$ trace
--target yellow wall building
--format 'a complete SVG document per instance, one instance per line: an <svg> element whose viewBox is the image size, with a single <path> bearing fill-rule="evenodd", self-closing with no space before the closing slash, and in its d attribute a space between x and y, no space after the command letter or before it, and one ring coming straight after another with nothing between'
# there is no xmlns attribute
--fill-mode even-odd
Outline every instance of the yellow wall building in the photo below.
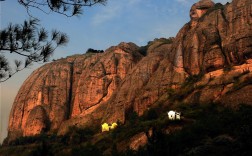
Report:
<svg viewBox="0 0 252 156"><path fill-rule="evenodd" d="M115 129L118 125L116 124L118 123L112 123L112 124L110 127L109 124L105 123L103 123L102 126L102 132L103 132Z"/></svg>
<svg viewBox="0 0 252 156"><path fill-rule="evenodd" d="M105 124L102 124L102 132L109 131L109 125L107 123L103 123Z"/></svg>

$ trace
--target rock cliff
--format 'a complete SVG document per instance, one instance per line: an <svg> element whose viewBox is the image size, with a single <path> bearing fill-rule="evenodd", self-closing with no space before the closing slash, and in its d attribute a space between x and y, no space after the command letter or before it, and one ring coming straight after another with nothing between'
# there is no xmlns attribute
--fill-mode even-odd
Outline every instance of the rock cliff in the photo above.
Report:
<svg viewBox="0 0 252 156"><path fill-rule="evenodd" d="M191 21L183 26L175 38L163 39L156 39L143 48L131 43L122 43L108 49L103 53L92 53L70 56L45 65L33 72L20 89L15 100L10 114L8 140L12 140L20 136L29 136L39 134L43 132L63 134L72 126L80 127L94 125L99 125L104 122L114 122L119 121L124 122L128 112L134 111L141 115L148 109L159 102L169 105L181 101L190 103L209 102L219 102L226 105L234 106L240 103L252 104L252 0L235 0L227 5L215 4L210 0L202 0L192 6L190 13ZM191 84L189 90L185 83L196 75L201 78ZM172 90L181 95L175 98L167 94L167 90Z"/></svg>

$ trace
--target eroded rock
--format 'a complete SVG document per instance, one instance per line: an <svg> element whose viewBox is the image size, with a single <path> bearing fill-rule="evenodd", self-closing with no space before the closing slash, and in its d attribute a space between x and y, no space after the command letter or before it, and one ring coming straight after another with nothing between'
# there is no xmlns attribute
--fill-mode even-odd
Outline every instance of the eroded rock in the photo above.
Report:
<svg viewBox="0 0 252 156"><path fill-rule="evenodd" d="M10 114L8 139L11 140L21 136L28 136L38 134L42 132L50 133L55 132L62 134L66 133L69 127L73 126L82 127L100 124L106 122L110 123L119 121L124 123L127 112L134 111L141 115L163 96L169 88L179 89L187 77L194 75L202 74L204 78L197 84L202 86L196 89L182 100L189 102L206 102L217 101L228 105L237 104L242 101L251 104L251 83L239 86L238 90L234 90L232 87L238 84L232 79L244 71L251 72L252 44L252 0L233 0L233 2L224 6L220 4L215 4L209 0L202 0L192 6L190 13L191 21L183 26L175 38L168 42L164 39L160 40L156 40L148 46L145 52L146 56L141 53L139 47L132 43L123 43L108 49L103 53L99 53L82 55L75 55L45 65L33 72L29 78L24 82L17 95ZM246 78L238 77L242 82ZM245 75L250 78L249 74Z"/></svg>

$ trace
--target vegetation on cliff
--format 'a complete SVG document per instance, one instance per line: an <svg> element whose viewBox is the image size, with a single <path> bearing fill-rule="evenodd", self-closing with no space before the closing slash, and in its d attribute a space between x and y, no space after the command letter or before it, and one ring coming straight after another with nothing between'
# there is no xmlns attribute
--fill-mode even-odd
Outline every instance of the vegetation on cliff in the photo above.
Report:
<svg viewBox="0 0 252 156"><path fill-rule="evenodd" d="M139 47L133 43L121 43L108 49L103 54L96 50L90 49L88 54L81 56L71 56L65 59L56 61L35 71L31 77L25 83L17 96L11 113L8 137L5 142L10 147L2 147L0 152L14 155L26 149L23 155L158 155L251 155L251 124L252 96L251 92L252 64L250 54L250 44L247 36L250 32L246 25L239 27L241 21L246 21L250 16L246 8L250 1L244 0L242 9L239 9L242 16L235 12L225 10L237 10L237 1L233 1L234 5L226 5L224 10L216 6L210 13L200 2L193 5L190 14L192 20L181 29L176 38L164 39L157 39L143 47ZM167 113L170 109L182 112L183 116L181 121L168 121ZM101 133L101 123L113 123L117 121L118 127L112 131ZM209 1L209 7L214 7L213 2ZM46 125L47 117L49 117L50 124ZM227 25L235 28L227 30Z"/></svg>
<svg viewBox="0 0 252 156"><path fill-rule="evenodd" d="M183 117L182 121L169 121L166 114L166 108L159 107L150 109L142 117L138 117L135 113L130 113L125 125L121 125L113 131L104 133L98 133L101 127L94 127L82 129L72 127L68 133L64 136L48 135L43 134L32 137L22 137L12 142L10 146L6 147L1 147L0 152L4 155L14 155L18 153L22 153L22 155L92 155L176 155L251 155L252 137L252 107L247 105L240 105L234 109L228 108L218 104L186 104L183 103L173 106L173 109L183 112ZM148 142L144 147L140 147L138 151L134 151L126 147L123 147L122 142L127 141L133 136L141 132L147 133L151 128L153 132L151 136L148 136ZM181 130L168 133L166 130L175 126L182 126Z"/></svg>
<svg viewBox="0 0 252 156"><path fill-rule="evenodd" d="M125 123L126 113L131 109L141 116L147 109L152 108L168 89L171 98L167 104L182 102L191 103L203 103L216 102L233 107L242 102L252 106L252 95L251 88L252 68L251 49L250 42L251 38L250 17L249 7L251 3L249 0L235 0L231 3L223 6L219 4L214 5L213 1L200 1L192 6L190 13L191 21L183 26L175 38L162 38L149 42L145 47L140 47L133 43L127 43L123 42L116 46L112 46L103 52L100 50L88 49L89 54L72 56L49 63L38 69L25 81L15 99L10 116L8 131L8 140L11 141L21 136L31 136L36 134L57 132L63 134L72 126L85 127L102 122L111 123L118 121Z"/></svg>
<svg viewBox="0 0 252 156"><path fill-rule="evenodd" d="M28 67L33 63L43 63L48 61L54 51L60 46L64 45L68 42L68 38L66 34L55 30L52 31L51 36L45 28L40 26L38 18L34 16L33 10L41 11L46 14L55 13L68 17L77 16L81 15L83 11L84 7L90 7L94 5L100 4L105 5L108 0L85 0L81 1L55 0L49 0L45 1L41 0L36 1L30 0L18 0L17 2L26 9L30 19L23 22L23 24L15 24L11 23L5 28L0 30L0 53L1 51L0 60L0 83L6 81L18 72ZM15 57L14 53L21 56L15 60L14 68L11 64L11 60L7 57L9 54ZM5 0L1 0L0 3L4 3Z"/></svg>

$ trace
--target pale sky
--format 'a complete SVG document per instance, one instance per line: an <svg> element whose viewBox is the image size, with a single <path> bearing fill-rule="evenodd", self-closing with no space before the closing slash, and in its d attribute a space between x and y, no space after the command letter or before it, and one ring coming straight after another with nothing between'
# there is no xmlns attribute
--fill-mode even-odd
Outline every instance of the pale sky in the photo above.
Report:
<svg viewBox="0 0 252 156"><path fill-rule="evenodd" d="M175 37L180 28L189 21L189 13L190 7L199 0L108 0L107 6L100 5L88 8L84 8L84 14L78 17L69 18L53 13L48 15L36 10L31 11L33 15L41 20L40 24L48 30L56 29L68 34L70 41L67 46L56 50L53 57L55 59L75 54L82 54L89 48L104 50L121 42L133 42L140 46L144 45L148 42L156 38L166 37L164 38ZM24 70L17 74L7 81L0 84L0 144L7 135L7 127L10 110L15 97L24 80L31 74L31 72L40 66L39 64L36 64L29 69ZM17 23L21 24L26 19L30 19L24 8L18 4L17 0L7 0L0 3L0 28L3 29L11 22L15 24ZM220 2L224 4L230 0L213 0L217 3ZM17 57L10 55L10 59Z"/></svg>

